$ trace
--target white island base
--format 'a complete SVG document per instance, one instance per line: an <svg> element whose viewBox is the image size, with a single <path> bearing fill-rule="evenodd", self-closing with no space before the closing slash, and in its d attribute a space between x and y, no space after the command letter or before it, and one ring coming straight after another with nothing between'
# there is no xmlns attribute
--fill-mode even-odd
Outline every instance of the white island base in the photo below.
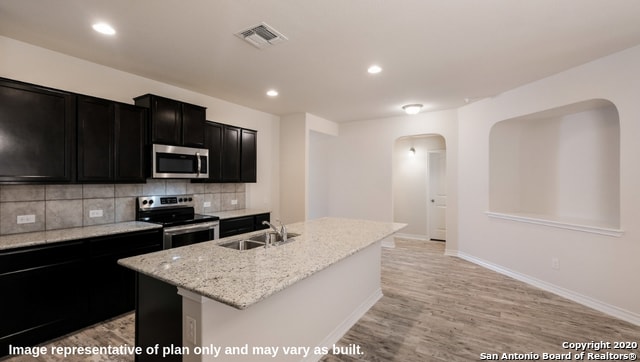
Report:
<svg viewBox="0 0 640 362"><path fill-rule="evenodd" d="M378 241L322 270L244 309L238 309L184 289L178 287L178 293L182 296L183 344L183 361L264 361L270 359L280 361L317 361L325 354L333 352L333 345L382 297L381 286L381 241ZM356 344L343 351L349 353L363 353Z"/></svg>

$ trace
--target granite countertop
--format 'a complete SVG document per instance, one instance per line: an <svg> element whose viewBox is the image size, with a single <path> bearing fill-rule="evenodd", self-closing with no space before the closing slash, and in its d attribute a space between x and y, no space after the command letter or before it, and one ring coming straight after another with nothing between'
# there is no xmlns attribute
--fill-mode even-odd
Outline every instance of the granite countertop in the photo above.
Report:
<svg viewBox="0 0 640 362"><path fill-rule="evenodd" d="M239 217L270 213L271 211L264 209L240 209L238 210L227 211L211 212L205 212L206 215L218 216L221 220Z"/></svg>
<svg viewBox="0 0 640 362"><path fill-rule="evenodd" d="M161 225L154 224L143 222L132 221L130 222L123 222L112 224L106 224L90 226L44 231L0 236L0 250L29 246L67 241L95 237L103 236L161 228Z"/></svg>
<svg viewBox="0 0 640 362"><path fill-rule="evenodd" d="M290 242L266 249L261 247L244 251L235 250L216 245L232 240L243 239L265 232L262 231L186 246L119 260L121 265L168 283L240 309L244 309L293 284L391 235L406 226L405 224L333 218L323 218L294 224L287 225L288 232L302 234Z"/></svg>

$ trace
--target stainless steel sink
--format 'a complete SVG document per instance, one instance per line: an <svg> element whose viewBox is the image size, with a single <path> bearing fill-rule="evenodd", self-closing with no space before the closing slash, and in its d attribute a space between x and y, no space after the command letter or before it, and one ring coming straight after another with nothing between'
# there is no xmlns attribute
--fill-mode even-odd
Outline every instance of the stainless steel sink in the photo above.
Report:
<svg viewBox="0 0 640 362"><path fill-rule="evenodd" d="M228 242L218 245L228 248L238 250L248 250L259 247L266 245L264 244L266 243L254 240L236 240Z"/></svg>
<svg viewBox="0 0 640 362"><path fill-rule="evenodd" d="M237 250L248 250L260 247L264 247L266 243L267 235L272 234L275 238L274 242L278 243L282 242L282 238L276 233L271 233L267 232L247 239L240 239L226 242L218 245L224 247ZM295 237L300 236L300 234L294 233L287 233L287 242L293 241Z"/></svg>
<svg viewBox="0 0 640 362"><path fill-rule="evenodd" d="M259 242L263 244L263 246L266 241L267 236L270 232L268 232L249 238L250 241ZM287 233L287 242L298 236L300 236L300 234L296 233ZM272 234L273 234L275 238L274 242L282 242L282 238L278 234L274 233L270 233Z"/></svg>

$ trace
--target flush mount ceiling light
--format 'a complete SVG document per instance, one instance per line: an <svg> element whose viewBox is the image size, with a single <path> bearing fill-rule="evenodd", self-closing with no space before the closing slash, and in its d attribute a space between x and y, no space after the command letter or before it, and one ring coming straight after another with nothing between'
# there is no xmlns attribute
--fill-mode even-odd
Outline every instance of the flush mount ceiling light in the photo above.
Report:
<svg viewBox="0 0 640 362"><path fill-rule="evenodd" d="M406 113L411 115L419 113L421 109L424 106L421 104L410 104L402 106L402 108Z"/></svg>
<svg viewBox="0 0 640 362"><path fill-rule="evenodd" d="M377 65L372 65L367 69L368 73L373 74L377 74L381 72L382 70L383 69L379 66Z"/></svg>
<svg viewBox="0 0 640 362"><path fill-rule="evenodd" d="M115 35L116 31L113 27L106 23L96 23L92 25L92 28L96 31L102 34L109 35Z"/></svg>
<svg viewBox="0 0 640 362"><path fill-rule="evenodd" d="M279 92L276 90L275 89L271 89L266 92L266 95L270 97L274 97L278 96Z"/></svg>

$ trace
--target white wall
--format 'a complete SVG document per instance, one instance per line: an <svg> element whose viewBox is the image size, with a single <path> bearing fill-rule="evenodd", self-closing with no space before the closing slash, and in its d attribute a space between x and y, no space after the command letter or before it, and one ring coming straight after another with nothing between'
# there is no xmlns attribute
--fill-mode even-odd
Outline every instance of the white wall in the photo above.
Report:
<svg viewBox="0 0 640 362"><path fill-rule="evenodd" d="M156 94L207 107L207 119L213 121L254 129L258 131L258 165L257 184L247 184L247 207L270 209L277 217L279 196L279 117L204 95L97 64L0 36L0 76L3 77L132 104L134 97L148 93Z"/></svg>
<svg viewBox="0 0 640 362"><path fill-rule="evenodd" d="M306 200L307 196L306 177L308 164L307 159L308 137L306 129L306 113L299 113L281 117L280 134L281 145L280 148L280 162L281 166L280 170L281 190L280 198L281 212L281 222L285 224L303 221L307 219L306 212Z"/></svg>
<svg viewBox="0 0 640 362"><path fill-rule="evenodd" d="M329 201L331 198L329 180L331 161L334 156L332 145L336 136L327 135L327 134L315 131L310 131L309 133L308 188L308 196L307 215L309 219L314 219L329 216Z"/></svg>
<svg viewBox="0 0 640 362"><path fill-rule="evenodd" d="M615 315L640 324L640 289L634 286L640 285L640 264L637 259L640 254L640 170L638 159L640 144L637 139L640 134L640 47L634 47L507 92L495 97L472 104L459 109L459 186L458 190L459 230L458 248L459 254L538 285ZM610 236L488 217L485 212L489 210L489 137L492 126L500 121L591 99L605 99L611 101L618 109L620 120L620 227L625 231L621 237ZM558 258L560 269L552 268L552 258Z"/></svg>
<svg viewBox="0 0 640 362"><path fill-rule="evenodd" d="M328 152L331 147L327 143L334 137L338 135L338 124L308 113L298 113L282 117L280 132L282 142L280 147L281 177L281 198L282 222L286 224L324 216L328 216L327 200L329 197L328 176L326 168L330 160L332 152Z"/></svg>
<svg viewBox="0 0 640 362"><path fill-rule="evenodd" d="M447 248L457 249L457 149L458 145L457 114L455 110L436 112L425 112L415 115L344 123L340 124L339 135L333 145L334 159L333 157L329 185L331 196L329 207L330 216L387 221L393 221L393 154L396 140L401 137L415 135L440 135L445 139L447 151L447 188L449 192L447 215Z"/></svg>

